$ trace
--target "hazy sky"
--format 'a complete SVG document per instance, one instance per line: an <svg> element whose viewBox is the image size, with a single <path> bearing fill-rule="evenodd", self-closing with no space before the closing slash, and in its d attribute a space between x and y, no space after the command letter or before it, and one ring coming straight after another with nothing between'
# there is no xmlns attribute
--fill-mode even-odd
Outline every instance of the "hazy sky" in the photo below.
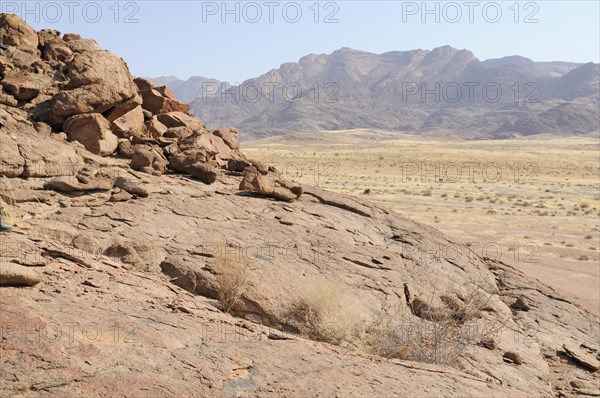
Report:
<svg viewBox="0 0 600 398"><path fill-rule="evenodd" d="M195 74L236 83L259 75L286 62L294 62L308 53L329 53L344 46L376 53L396 50L429 49L444 45L472 50L480 60L518 54L539 61L600 62L600 9L598 0L582 1L496 1L417 2L403 1L241 1L72 1L68 0L29 2L0 0L0 11L17 13L37 29L46 28L58 29L63 33L74 32L96 39L103 48L111 50L126 60L135 75L147 76L174 75L184 79Z"/></svg>

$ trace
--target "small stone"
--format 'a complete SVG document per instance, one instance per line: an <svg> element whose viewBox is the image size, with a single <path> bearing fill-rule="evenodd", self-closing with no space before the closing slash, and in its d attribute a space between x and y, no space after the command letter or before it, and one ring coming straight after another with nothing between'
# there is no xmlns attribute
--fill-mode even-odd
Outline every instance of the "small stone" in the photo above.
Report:
<svg viewBox="0 0 600 398"><path fill-rule="evenodd" d="M292 226L295 222L295 220L292 216L288 215L284 215L280 217L279 221L281 224L288 225Z"/></svg>
<svg viewBox="0 0 600 398"><path fill-rule="evenodd" d="M581 380L575 379L571 381L570 380L570 385L575 388L585 388L588 386Z"/></svg>
<svg viewBox="0 0 600 398"><path fill-rule="evenodd" d="M123 202L131 200L133 197L131 194L123 190L119 190L119 192L113 192L110 199L108 200L111 202Z"/></svg>
<svg viewBox="0 0 600 398"><path fill-rule="evenodd" d="M0 286L33 286L37 284L41 281L40 275L36 272L27 267L18 264L1 262L0 265Z"/></svg>
<svg viewBox="0 0 600 398"><path fill-rule="evenodd" d="M88 286L96 288L100 288L101 286L102 285L98 282L91 279L88 279L84 281L83 280L82 284ZM84 291L86 291L85 289Z"/></svg>
<svg viewBox="0 0 600 398"><path fill-rule="evenodd" d="M516 311L528 311L530 310L530 306L524 301L522 297L518 297L515 302L511 305L511 308Z"/></svg>
<svg viewBox="0 0 600 398"><path fill-rule="evenodd" d="M192 311L186 307L182 306L177 306L176 309L184 313L191 314L192 314Z"/></svg>
<svg viewBox="0 0 600 398"><path fill-rule="evenodd" d="M505 362L514 363L517 365L521 365L523 363L521 355L519 353L511 351L508 351L503 354L503 358Z"/></svg>
<svg viewBox="0 0 600 398"><path fill-rule="evenodd" d="M144 198L148 197L149 194L146 188L141 185L141 184L129 179L122 177L117 177L114 184L115 186L132 195Z"/></svg>

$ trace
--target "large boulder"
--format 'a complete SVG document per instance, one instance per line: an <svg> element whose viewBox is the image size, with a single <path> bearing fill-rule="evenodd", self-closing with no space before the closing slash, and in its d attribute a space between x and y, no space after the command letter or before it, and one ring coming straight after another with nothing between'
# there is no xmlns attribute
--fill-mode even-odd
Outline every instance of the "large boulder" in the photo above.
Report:
<svg viewBox="0 0 600 398"><path fill-rule="evenodd" d="M132 111L141 105L142 101L141 96L137 93L133 97L129 98L114 105L107 113L106 119L110 121L113 121L123 116ZM142 109L142 113L144 112Z"/></svg>
<svg viewBox="0 0 600 398"><path fill-rule="evenodd" d="M116 135L122 138L129 137L134 135L141 136L144 125L144 114L141 106L137 106L137 107L121 116L113 119L110 115L107 119L111 122L112 130Z"/></svg>
<svg viewBox="0 0 600 398"><path fill-rule="evenodd" d="M203 132L199 133L196 133L179 144L180 151L188 151L196 149L202 149L209 155L218 160L221 165L225 166L228 160L234 157L234 151L219 137L208 132Z"/></svg>
<svg viewBox="0 0 600 398"><path fill-rule="evenodd" d="M171 112L181 112L188 113L190 109L189 105L181 103L174 99L164 95L158 90L153 88L142 92L143 104L143 108L149 111L153 114L161 114Z"/></svg>
<svg viewBox="0 0 600 398"><path fill-rule="evenodd" d="M42 49L42 58L51 64L61 64L67 62L73 55L72 51L62 40L58 39L57 40L47 41L44 45Z"/></svg>
<svg viewBox="0 0 600 398"><path fill-rule="evenodd" d="M162 136L168 138L175 139L176 142L181 142L194 135L194 131L188 127L174 127L166 130Z"/></svg>
<svg viewBox="0 0 600 398"><path fill-rule="evenodd" d="M233 150L237 150L240 148L239 143L238 133L237 129L233 128L222 128L214 131L213 134L219 137Z"/></svg>
<svg viewBox="0 0 600 398"><path fill-rule="evenodd" d="M149 90L153 89L154 85L153 82L147 79L139 77L138 77L134 79L134 82L138 88L138 90L142 93Z"/></svg>
<svg viewBox="0 0 600 398"><path fill-rule="evenodd" d="M112 154L116 149L118 145L118 138L112 133L110 123L100 114L94 113L71 116L64 124L64 129L70 140L79 142L84 145L87 150L95 154L102 156L107 156Z"/></svg>
<svg viewBox="0 0 600 398"><path fill-rule="evenodd" d="M213 162L205 163L201 162L197 162L190 165L186 168L186 172L192 176L206 184L210 184L214 183L217 179L219 173L219 169L217 164Z"/></svg>
<svg viewBox="0 0 600 398"><path fill-rule="evenodd" d="M149 136L154 138L158 138L163 136L167 131L168 129L165 125L160 122L156 116L153 116L145 125Z"/></svg>
<svg viewBox="0 0 600 398"><path fill-rule="evenodd" d="M269 172L265 174L260 173L255 167L249 167L243 179L240 184L239 189L246 191L253 191L265 196L273 197L273 198L284 201L292 201L300 197L303 192L302 185L288 181L273 172Z"/></svg>
<svg viewBox="0 0 600 398"><path fill-rule="evenodd" d="M108 51L87 51L76 55L66 66L68 82L64 90L53 96L50 112L50 119L55 123L61 124L71 116L84 113L103 113L127 100L137 97L137 87L133 82L128 68L124 61Z"/></svg>
<svg viewBox="0 0 600 398"><path fill-rule="evenodd" d="M172 170L182 172L184 173L187 172L187 167L197 162L208 162L211 158L204 149L195 149L193 150L183 151L179 151L171 155L169 159L169 166Z"/></svg>
<svg viewBox="0 0 600 398"><path fill-rule="evenodd" d="M177 111L157 115L157 119L168 128L181 127L188 127L194 131L200 132L205 130L204 124L199 120L194 117L183 112Z"/></svg>
<svg viewBox="0 0 600 398"><path fill-rule="evenodd" d="M211 184L215 182L219 173L219 164L212 155L208 153L204 148L196 148L185 151L180 151L172 154L169 159L169 168L175 171L188 174L207 184Z"/></svg>
<svg viewBox="0 0 600 398"><path fill-rule="evenodd" d="M75 53L79 53L89 51L97 51L102 49L100 47L95 40L91 39L80 38L78 39L70 40L66 42L71 51Z"/></svg>
<svg viewBox="0 0 600 398"><path fill-rule="evenodd" d="M136 145L132 157L130 165L132 169L155 175L161 175L165 172L168 162L162 153L153 146L149 145Z"/></svg>

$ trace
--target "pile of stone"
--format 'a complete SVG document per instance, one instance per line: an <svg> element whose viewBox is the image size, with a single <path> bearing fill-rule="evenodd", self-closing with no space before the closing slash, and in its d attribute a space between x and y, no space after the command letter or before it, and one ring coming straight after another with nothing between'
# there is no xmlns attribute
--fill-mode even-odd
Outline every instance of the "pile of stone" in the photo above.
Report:
<svg viewBox="0 0 600 398"><path fill-rule="evenodd" d="M284 181L277 171L247 159L240 151L237 129L222 128L212 131L189 113L189 106L178 101L168 86L156 87L148 80L141 78L133 79L126 63L109 51L101 50L96 41L73 34L62 35L56 30L35 31L17 16L3 13L0 17L0 75L2 79L0 97L0 118L4 126L0 131L0 174L10 177L44 177L77 176L86 164L76 143L80 143L88 151L98 156L130 159L131 169L158 176L167 172L186 173L207 184L215 182L221 173L250 174L239 187L284 200L293 200L301 195L301 186ZM46 186L70 189L79 183L60 180ZM91 184L108 185L103 180Z"/></svg>

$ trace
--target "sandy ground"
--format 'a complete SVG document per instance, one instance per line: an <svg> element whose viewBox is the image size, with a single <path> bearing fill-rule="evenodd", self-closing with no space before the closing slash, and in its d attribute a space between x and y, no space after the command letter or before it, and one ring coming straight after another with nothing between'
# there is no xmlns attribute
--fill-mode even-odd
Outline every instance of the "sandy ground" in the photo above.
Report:
<svg viewBox="0 0 600 398"><path fill-rule="evenodd" d="M545 138L493 141L438 141L369 130L348 131L302 134L245 142L241 144L246 154L278 168L289 178L307 184L354 195L368 195L370 200L386 205L414 219L436 227L469 246L478 254L501 258L550 286L569 299L600 315L600 142L589 138Z"/></svg>

